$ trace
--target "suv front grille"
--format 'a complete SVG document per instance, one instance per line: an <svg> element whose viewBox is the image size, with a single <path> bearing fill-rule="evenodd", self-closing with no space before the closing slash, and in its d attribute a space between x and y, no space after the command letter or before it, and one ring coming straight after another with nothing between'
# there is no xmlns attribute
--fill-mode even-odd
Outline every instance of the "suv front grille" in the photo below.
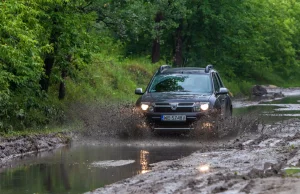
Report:
<svg viewBox="0 0 300 194"><path fill-rule="evenodd" d="M156 103L156 106L169 106L169 103Z"/></svg>
<svg viewBox="0 0 300 194"><path fill-rule="evenodd" d="M155 110L155 112L193 112L193 108L191 107L177 107L177 108L176 110L172 110L170 107L156 107Z"/></svg>
<svg viewBox="0 0 300 194"><path fill-rule="evenodd" d="M194 103L177 103L177 106L175 110L171 110L173 109L171 107L172 103L156 103L154 107L154 112L163 112L161 113L168 112L193 112L193 107Z"/></svg>

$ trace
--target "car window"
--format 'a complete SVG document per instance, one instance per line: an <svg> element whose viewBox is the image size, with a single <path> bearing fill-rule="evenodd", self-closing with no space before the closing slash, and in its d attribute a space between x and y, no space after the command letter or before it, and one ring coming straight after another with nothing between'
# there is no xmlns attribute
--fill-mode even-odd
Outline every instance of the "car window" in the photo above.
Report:
<svg viewBox="0 0 300 194"><path fill-rule="evenodd" d="M209 75L195 74L173 74L171 75L159 75L155 77L149 89L149 93L156 92L185 92L204 93L211 93L212 89L212 88Z"/></svg>
<svg viewBox="0 0 300 194"><path fill-rule="evenodd" d="M215 73L212 74L214 86L215 92L218 92L220 90L220 86L216 76Z"/></svg>
<svg viewBox="0 0 300 194"><path fill-rule="evenodd" d="M219 80L220 87L224 87L223 83L218 73L214 74L216 75L218 82Z"/></svg>

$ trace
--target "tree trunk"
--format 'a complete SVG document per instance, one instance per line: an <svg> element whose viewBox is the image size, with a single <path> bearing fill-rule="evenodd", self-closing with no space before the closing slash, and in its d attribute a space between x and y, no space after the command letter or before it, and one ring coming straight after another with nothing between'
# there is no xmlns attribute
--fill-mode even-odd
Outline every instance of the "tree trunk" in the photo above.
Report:
<svg viewBox="0 0 300 194"><path fill-rule="evenodd" d="M61 33L60 32L59 28L57 27L58 25L57 19L53 18L52 19L53 26L50 37L49 42L50 43L54 45L53 52L46 54L44 61L44 67L45 75L43 76L42 77L40 81L41 90L48 92L48 89L50 85L50 77L53 65L54 65L55 61L55 56L57 52L58 49L57 46L58 39ZM56 13L59 10L55 10Z"/></svg>
<svg viewBox="0 0 300 194"><path fill-rule="evenodd" d="M49 54L45 57L44 61L44 65L45 75L41 78L40 82L41 90L43 90L47 92L48 92L48 90L50 83L50 78L51 72L54 62L54 58L53 54Z"/></svg>
<svg viewBox="0 0 300 194"><path fill-rule="evenodd" d="M155 19L155 22L157 25L155 29L157 33L157 34L156 38L153 40L152 49L152 63L155 63L159 61L160 59L160 41L159 34L160 28L158 24L163 20L163 16L162 12L157 12Z"/></svg>
<svg viewBox="0 0 300 194"><path fill-rule="evenodd" d="M152 51L152 63L155 63L159 61L160 57L160 44L158 39L154 39L156 40L153 40Z"/></svg>
<svg viewBox="0 0 300 194"><path fill-rule="evenodd" d="M64 99L66 93L65 80L67 76L67 74L66 70L62 70L61 75L62 81L60 83L59 90L59 94L58 98L61 100Z"/></svg>
<svg viewBox="0 0 300 194"><path fill-rule="evenodd" d="M174 65L177 67L181 67L183 64L183 42L182 31L183 29L182 22L176 30L175 37L175 38L174 59L173 57L174 63Z"/></svg>

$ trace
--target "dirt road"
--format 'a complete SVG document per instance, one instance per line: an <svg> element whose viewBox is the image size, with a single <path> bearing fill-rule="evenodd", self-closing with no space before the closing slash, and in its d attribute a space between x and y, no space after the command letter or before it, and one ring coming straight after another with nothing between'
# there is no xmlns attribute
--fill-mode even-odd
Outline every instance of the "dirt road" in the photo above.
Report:
<svg viewBox="0 0 300 194"><path fill-rule="evenodd" d="M165 161L152 164L152 171L118 182L87 193L160 193L164 194L171 193L270 193L300 193L300 119L291 119L270 125L259 125L256 133L244 132L237 136L228 140L213 140L210 142L205 142L206 146L204 146L190 156L174 161ZM282 91L286 96L299 95L299 90L293 90L287 89ZM248 106L257 104L259 102L243 102L237 104L236 107ZM298 110L300 106L296 105Z"/></svg>
<svg viewBox="0 0 300 194"><path fill-rule="evenodd" d="M205 148L187 157L174 161L165 161L154 164L151 172L139 175L96 190L89 193L300 193L299 178L300 174L294 173L288 175L286 167L297 167L300 163L300 124L300 120L295 119L274 125L265 127L264 133L258 134L245 134L241 137L218 144L214 143ZM297 172L297 170L291 170Z"/></svg>
<svg viewBox="0 0 300 194"><path fill-rule="evenodd" d="M256 118L262 114L252 115L248 114L244 117L230 120L229 126L225 126L224 130L235 128L234 133L226 134L220 138L207 139L196 136L182 136L173 138L153 136L147 132L141 132L141 124L138 115L132 114L130 106L116 107L107 106L98 108L92 104L91 107L77 106L81 111L80 115L85 124L84 134L72 139L78 144L99 145L107 146L124 145L128 147L159 146L174 147L182 145L196 147L198 151L187 157L172 161L166 161L150 164L151 170L139 175L129 178L90 192L91 193L300 193L299 179L300 137L300 119L294 119L283 121L271 125L263 123L257 125ZM18 138L7 141L1 140L2 145L1 151L6 154L1 159L25 154L32 151L41 151L54 148L50 147L65 141L59 137L53 136L59 140L50 137L49 141L42 136L34 138ZM298 97L292 104L280 104L281 114L295 114L300 108ZM254 105L259 103L242 101L234 107L241 107ZM298 89L282 91L287 96L300 94ZM4 160L2 168L15 163ZM85 187L84 191L98 187ZM136 130L131 126L139 126ZM128 158L121 158L129 162Z"/></svg>

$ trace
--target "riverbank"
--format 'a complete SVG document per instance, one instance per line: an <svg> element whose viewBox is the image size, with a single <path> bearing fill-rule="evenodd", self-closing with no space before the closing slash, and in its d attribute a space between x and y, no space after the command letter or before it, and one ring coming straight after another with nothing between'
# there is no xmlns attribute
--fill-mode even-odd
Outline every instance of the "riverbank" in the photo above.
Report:
<svg viewBox="0 0 300 194"><path fill-rule="evenodd" d="M0 137L0 168L5 167L11 161L15 158L20 158L32 154L36 154L42 152L49 151L59 147L64 146L70 143L71 139L71 134L69 133L60 132L56 133L46 134L26 135L14 137L6 137L8 138Z"/></svg>
<svg viewBox="0 0 300 194"><path fill-rule="evenodd" d="M262 102L272 102L270 101L281 99L285 97L296 96L300 96L300 87L288 88L283 88L271 86L263 86L267 91L268 94L264 96L260 97L252 98L252 99L248 97L238 98L233 100L233 107L236 108L251 106L257 105L258 104ZM278 97L274 97L274 94L282 94L282 96Z"/></svg>

